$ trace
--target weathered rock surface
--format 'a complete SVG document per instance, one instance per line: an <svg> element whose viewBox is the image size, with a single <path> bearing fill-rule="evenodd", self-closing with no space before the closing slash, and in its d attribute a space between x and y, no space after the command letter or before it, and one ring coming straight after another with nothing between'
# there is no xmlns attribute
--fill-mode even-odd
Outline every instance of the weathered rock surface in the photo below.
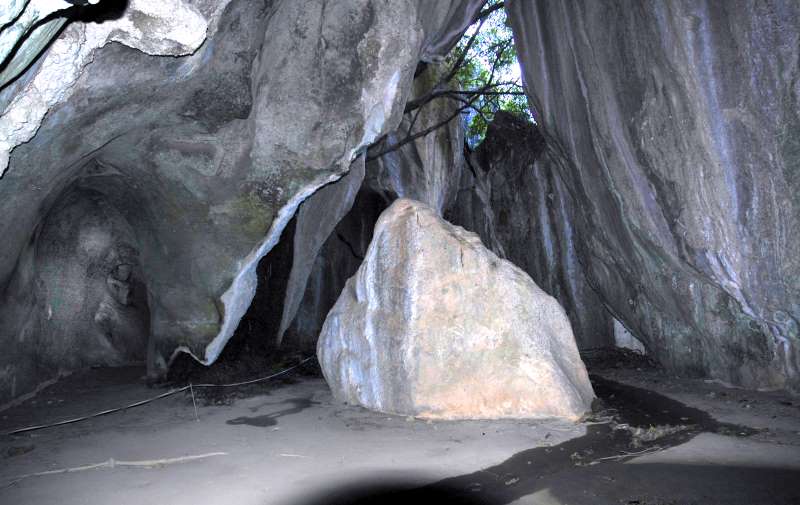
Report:
<svg viewBox="0 0 800 505"><path fill-rule="evenodd" d="M321 187L342 177L364 147L399 124L418 60L443 42L436 36L463 29L463 16L483 2L375 2L367 0L332 2L171 1L130 0L131 14L169 11L151 32L144 15L69 26L30 70L0 92L2 152L11 151L8 168L0 181L0 293L0 346L18 349L19 356L0 356L0 400L30 389L52 371L38 365L52 349L22 332L32 319L46 324L49 295L33 304L14 304L34 292L35 265L20 261L26 248L35 248L43 226L62 196L82 186L98 192L130 229L145 291L150 329L148 364L152 372L160 374L178 351L188 352L204 363L213 363L250 304L256 288L256 264L273 246L300 203ZM62 282L60 272L50 271L54 283ZM166 58L145 53L187 55Z"/></svg>
<svg viewBox="0 0 800 505"><path fill-rule="evenodd" d="M407 198L423 202L437 210L440 215L453 203L457 195L459 179L464 168L464 128L460 116L427 134L379 156L378 154L404 141L409 135L434 127L456 114L460 103L445 99L438 99L430 102L420 109L405 114L398 128L387 135L385 139L369 150L367 168L366 185L390 202L398 198ZM431 91L448 67L430 65L425 72L415 79L411 100L421 97Z"/></svg>
<svg viewBox="0 0 800 505"><path fill-rule="evenodd" d="M543 0L533 2L515 0L507 5L534 113L548 140L548 153L575 205L575 233L586 275L615 316L645 344L649 354L676 371L705 375L749 387L799 387L800 379L800 137L800 4L793 0L745 1L675 1L667 2Z"/></svg>
<svg viewBox="0 0 800 505"><path fill-rule="evenodd" d="M526 119L502 111L497 113L488 128L485 139L470 157L473 170L464 171L457 202L444 214L449 221L479 234L484 243L500 256L512 262L531 276L538 286L558 300L567 311L580 349L612 346L614 342L613 318L587 281L576 250L576 242L580 241L575 232L574 202L559 175L559 168L546 157L540 156L544 150L544 140L535 125Z"/></svg>
<svg viewBox="0 0 800 505"><path fill-rule="evenodd" d="M325 322L318 344L318 357L325 377L337 398L380 411L435 418L560 417L576 419L589 409L593 393L567 318L557 301L539 289L526 273L485 248L476 235L443 221L430 206L400 198L379 218L366 258L355 276L351 278Z"/></svg>
<svg viewBox="0 0 800 505"><path fill-rule="evenodd" d="M93 59L97 50L111 42L117 42L153 55L181 56L189 54L198 49L205 39L210 20L215 21L227 2L198 1L193 4L184 0L166 0L159 2L144 0L131 0L121 9L113 9L96 22L70 24L53 43L40 63L33 67L18 81L0 94L0 104L3 110L0 120L0 177L7 168L11 150L32 138L36 133L46 113L51 109L69 99L84 69ZM38 1L27 4L23 16L41 14L56 8L59 15L45 22L24 35L23 42L0 76L0 86L4 86L33 60L47 43L62 27L70 15L69 4L62 0ZM89 15L103 6L87 9ZM13 26L1 34L13 31Z"/></svg>
<svg viewBox="0 0 800 505"><path fill-rule="evenodd" d="M329 235L309 274L307 286L299 307L293 311L285 310L284 316L297 314L289 330L292 343L313 350L328 312L334 305L346 282L358 269L371 239L374 226L380 214L397 198L410 198L428 204L440 214L455 203L461 174L466 169L463 155L464 129L459 116L447 124L382 156L376 154L403 141L408 135L413 121L415 133L447 120L457 111L459 105L449 100L434 100L421 109L406 113L398 128L370 149L367 154L366 175L353 208ZM432 64L414 80L412 100L424 95L439 81L443 66ZM310 200L305 201L298 214L298 227L304 206L313 205L321 209L328 206L320 195L315 205ZM302 247L299 242L305 240L295 235L296 248Z"/></svg>

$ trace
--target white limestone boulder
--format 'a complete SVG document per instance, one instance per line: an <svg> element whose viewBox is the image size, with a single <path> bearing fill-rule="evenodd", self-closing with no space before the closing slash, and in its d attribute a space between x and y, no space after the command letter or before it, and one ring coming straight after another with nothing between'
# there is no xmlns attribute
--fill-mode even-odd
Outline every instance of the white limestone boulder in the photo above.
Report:
<svg viewBox="0 0 800 505"><path fill-rule="evenodd" d="M433 209L415 201L400 198L379 218L365 260L355 276L349 279L343 292L326 319L318 343L318 358L327 381L337 399L383 412L431 418L525 418L556 417L576 419L589 410L594 395L565 312L555 299L543 292L525 272L486 249L476 235L439 218Z"/></svg>

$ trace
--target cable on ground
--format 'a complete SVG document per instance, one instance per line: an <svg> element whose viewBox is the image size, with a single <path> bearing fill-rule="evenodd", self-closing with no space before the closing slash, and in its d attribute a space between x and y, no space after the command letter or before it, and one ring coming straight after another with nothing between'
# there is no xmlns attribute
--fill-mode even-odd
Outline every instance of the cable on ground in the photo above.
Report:
<svg viewBox="0 0 800 505"><path fill-rule="evenodd" d="M191 384L175 389L166 392L150 398L119 407L105 410L95 413L75 418L69 419L47 424L38 425L16 429L2 434L4 436L10 436L33 431L76 423L122 411L148 404L157 400L162 399L189 390L197 388L236 387L266 381L285 374L296 369L315 358L315 355L302 360L296 365L271 375L255 379L240 382L224 384Z"/></svg>

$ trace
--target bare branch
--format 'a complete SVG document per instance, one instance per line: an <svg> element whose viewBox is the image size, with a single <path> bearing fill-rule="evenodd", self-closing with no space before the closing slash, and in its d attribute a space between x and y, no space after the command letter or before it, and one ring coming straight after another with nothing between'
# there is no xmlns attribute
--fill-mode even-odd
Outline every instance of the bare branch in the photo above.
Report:
<svg viewBox="0 0 800 505"><path fill-rule="evenodd" d="M408 102L403 112L408 113L422 107L434 99L444 96L455 94L464 95L516 95L523 96L525 93L521 91L487 91L501 86L514 86L521 88L519 84L515 82L507 82L491 83L491 82L479 89L466 90L446 89L440 89L432 91L423 96Z"/></svg>
<svg viewBox="0 0 800 505"><path fill-rule="evenodd" d="M386 147L377 153L366 158L366 161L372 161L398 149L403 146L417 139L425 136L450 122L463 112L466 109L471 107L472 103L465 105L456 110L444 120L421 131L412 135L409 135L402 140L396 143ZM474 101L476 97L471 100Z"/></svg>
<svg viewBox="0 0 800 505"><path fill-rule="evenodd" d="M422 110L422 106L420 106L417 110L412 120L408 129L410 133L413 129Z"/></svg>
<svg viewBox="0 0 800 505"><path fill-rule="evenodd" d="M450 95L448 94L481 95L502 95L523 96L527 94L522 91L488 91L468 90L464 91L450 90L445 94Z"/></svg>
<svg viewBox="0 0 800 505"><path fill-rule="evenodd" d="M504 2L499 2L483 10L476 15L472 22L473 24L477 21L482 20L486 18L496 11L504 7Z"/></svg>

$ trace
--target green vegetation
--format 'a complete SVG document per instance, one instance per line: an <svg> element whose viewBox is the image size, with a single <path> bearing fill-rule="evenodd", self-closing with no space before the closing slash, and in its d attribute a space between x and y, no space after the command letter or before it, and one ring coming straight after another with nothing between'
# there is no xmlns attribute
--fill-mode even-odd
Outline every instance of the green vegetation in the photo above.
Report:
<svg viewBox="0 0 800 505"><path fill-rule="evenodd" d="M404 112L412 117L409 133L402 139L391 145L385 145L382 138L378 143L383 147L374 150L368 159L376 159L434 131L460 116L464 117L467 129L466 142L468 148L473 148L483 140L488 126L497 112L501 110L527 116L532 120L523 88L511 29L506 25L506 14L503 1L490 0L442 64L438 78L427 93L408 102ZM452 114L436 124L420 130L414 129L421 110L433 100L451 100L459 104Z"/></svg>
<svg viewBox="0 0 800 505"><path fill-rule="evenodd" d="M476 93L463 95L471 105L466 109L467 137L471 148L483 141L488 124L498 110L516 113L530 117L527 99L521 84L521 78L511 29L506 23L506 13L501 2L495 0L488 3L480 19L471 26L448 57L447 62L457 69L449 84L453 88Z"/></svg>

